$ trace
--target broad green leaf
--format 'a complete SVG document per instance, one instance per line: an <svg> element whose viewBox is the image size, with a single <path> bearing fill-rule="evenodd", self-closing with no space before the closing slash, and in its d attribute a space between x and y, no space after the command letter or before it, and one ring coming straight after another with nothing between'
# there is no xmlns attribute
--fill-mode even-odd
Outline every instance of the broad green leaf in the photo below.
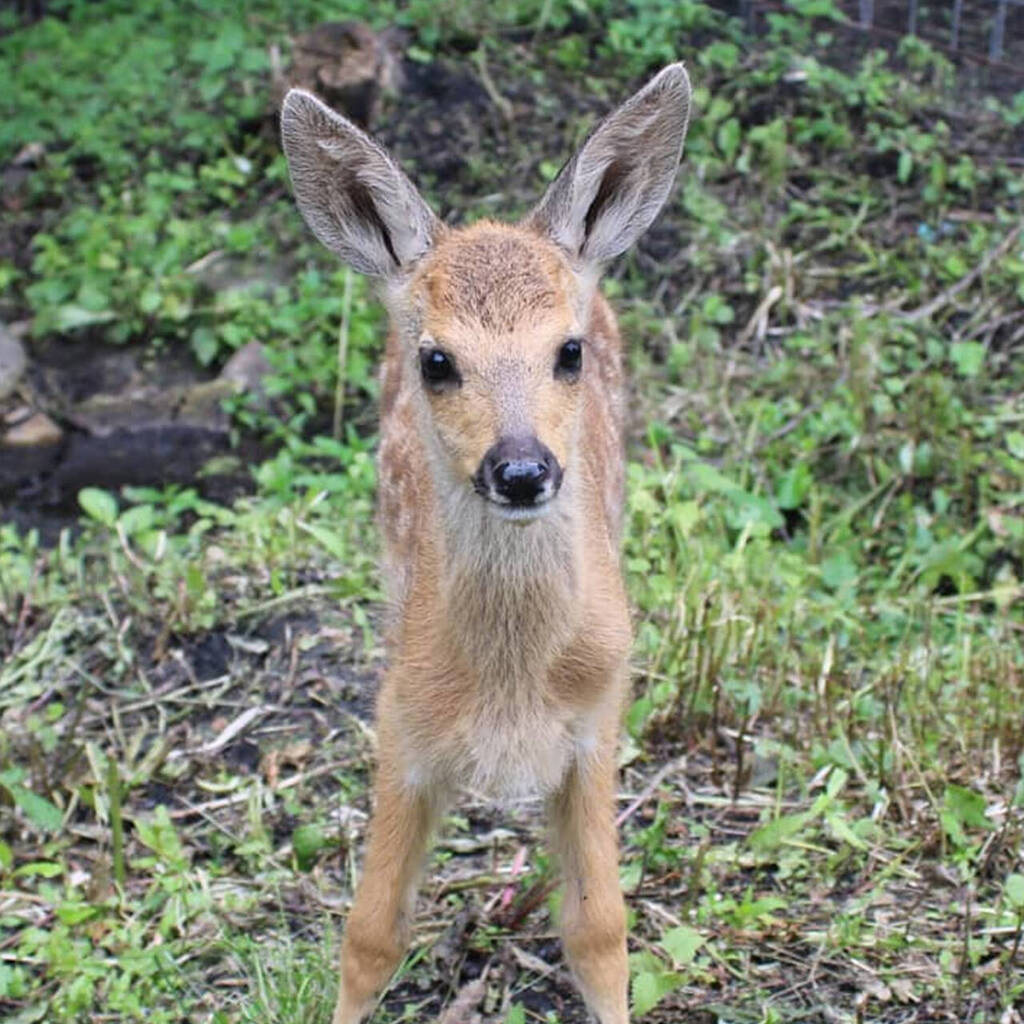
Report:
<svg viewBox="0 0 1024 1024"><path fill-rule="evenodd" d="M1006 899L1009 904L1019 911L1024 911L1024 875L1015 873L1008 876L1004 888Z"/></svg>
<svg viewBox="0 0 1024 1024"><path fill-rule="evenodd" d="M682 966L690 964L698 951L705 941L704 937L694 928L683 925L671 929L663 934L659 944L667 951L677 965Z"/></svg>
<svg viewBox="0 0 1024 1024"><path fill-rule="evenodd" d="M526 1024L526 1017L525 1010L522 1004L518 1003L514 1003L510 1006L506 1017L505 1024Z"/></svg>
<svg viewBox="0 0 1024 1024"><path fill-rule="evenodd" d="M798 463L787 470L779 483L776 500L779 507L786 510L798 509L804 502L813 480L810 468L806 463Z"/></svg>
<svg viewBox="0 0 1024 1024"><path fill-rule="evenodd" d="M336 532L317 524L303 522L299 522L299 526L308 533L330 554L340 561L344 561L348 556L346 545L343 537Z"/></svg>
<svg viewBox="0 0 1024 1024"><path fill-rule="evenodd" d="M79 504L86 513L91 518L107 526L114 526L118 513L118 505L116 499L108 492L98 488L88 487L80 491L78 497Z"/></svg>
<svg viewBox="0 0 1024 1024"><path fill-rule="evenodd" d="M897 172L897 179L901 184L905 184L909 179L913 170L913 157L909 151L904 150L900 153Z"/></svg>
<svg viewBox="0 0 1024 1024"><path fill-rule="evenodd" d="M853 830L842 814L838 812L827 813L825 819L836 838L859 850L866 849L867 845Z"/></svg>
<svg viewBox="0 0 1024 1024"><path fill-rule="evenodd" d="M771 851L788 839L798 834L808 823L811 817L807 812L783 816L756 829L748 838L749 845L756 851L763 853Z"/></svg>
<svg viewBox="0 0 1024 1024"><path fill-rule="evenodd" d="M114 313L108 310L93 311L77 305L68 304L60 307L56 310L55 325L59 331L69 331L79 327L88 326L112 321L116 318Z"/></svg>
<svg viewBox="0 0 1024 1024"><path fill-rule="evenodd" d="M822 580L831 590L837 590L856 581L858 574L858 567L848 553L844 551L838 551L821 563L821 572Z"/></svg>
<svg viewBox="0 0 1024 1024"><path fill-rule="evenodd" d="M688 538L700 520L701 514L699 505L696 501L688 500L670 508L668 514L672 523L682 537Z"/></svg>
<svg viewBox="0 0 1024 1024"><path fill-rule="evenodd" d="M306 824L298 827L292 832L292 846L299 869L305 871L312 867L318 854L328 845L329 841L322 828L315 824Z"/></svg>
<svg viewBox="0 0 1024 1024"><path fill-rule="evenodd" d="M133 536L152 528L155 517L155 511L152 505L139 505L128 509L120 515L118 522L126 535Z"/></svg>
<svg viewBox="0 0 1024 1024"><path fill-rule="evenodd" d="M46 831L55 831L61 828L63 820L63 812L49 800L35 793L23 785L20 780L22 772L11 769L0 773L0 784L7 790L15 804L37 828Z"/></svg>
<svg viewBox="0 0 1024 1024"><path fill-rule="evenodd" d="M990 829L995 827L985 814L986 804L985 799L979 794L969 789L956 785L948 785L945 791L944 798L946 808L963 826Z"/></svg>
<svg viewBox="0 0 1024 1024"><path fill-rule="evenodd" d="M632 992L633 1014L637 1016L642 1016L647 1013L666 995L681 985L683 981L683 976L675 972L665 971L642 971L633 979Z"/></svg>
<svg viewBox="0 0 1024 1024"><path fill-rule="evenodd" d="M985 358L985 348L982 343L974 341L953 342L950 348L950 357L957 370L962 376L969 377L976 376L982 368Z"/></svg>
<svg viewBox="0 0 1024 1024"><path fill-rule="evenodd" d="M60 876L63 872L63 868L60 864L50 861L34 861L21 866L13 873L17 876L24 877L33 877L52 878Z"/></svg>

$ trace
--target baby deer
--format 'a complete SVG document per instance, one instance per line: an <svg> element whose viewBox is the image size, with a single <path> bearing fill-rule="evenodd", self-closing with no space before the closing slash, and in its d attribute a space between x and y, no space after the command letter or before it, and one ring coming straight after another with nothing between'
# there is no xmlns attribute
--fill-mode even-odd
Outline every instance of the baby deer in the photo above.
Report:
<svg viewBox="0 0 1024 1024"><path fill-rule="evenodd" d="M614 807L616 739L626 690L630 624L618 553L624 498L624 396L621 342L614 315L597 288L600 269L647 230L672 188L688 123L690 86L681 63L667 67L599 125L522 222L512 225L484 221L455 230L441 223L382 147L305 91L289 91L281 111L283 144L299 209L319 240L357 271L382 279L391 325L382 371L379 518L384 540L384 568L394 615L390 660L377 708L378 767L364 872L345 930L335 1024L355 1024L368 1013L402 957L410 932L417 876L431 832L454 792L465 786L499 800L535 793L546 798L556 853L566 880L561 922L565 952L587 1005L601 1024L627 1024L626 913L619 885Z"/></svg>

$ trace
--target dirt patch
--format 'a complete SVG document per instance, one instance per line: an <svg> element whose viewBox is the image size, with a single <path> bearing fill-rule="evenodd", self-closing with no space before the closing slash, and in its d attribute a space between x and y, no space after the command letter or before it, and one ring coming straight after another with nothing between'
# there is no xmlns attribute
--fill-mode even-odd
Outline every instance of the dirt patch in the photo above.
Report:
<svg viewBox="0 0 1024 1024"><path fill-rule="evenodd" d="M107 345L87 336L76 340L56 339L33 345L28 376L6 402L8 418L45 416L56 427L39 443L4 447L0 468L0 522L11 522L23 529L38 528L43 543L53 544L62 529L74 526L80 513L77 497L83 487L100 487L117 493L123 486L194 485L203 497L227 503L252 488L249 466L266 457L266 446L249 436L233 446L229 420L220 405L237 390L235 384L202 374L183 356ZM203 471L217 457L217 471Z"/></svg>

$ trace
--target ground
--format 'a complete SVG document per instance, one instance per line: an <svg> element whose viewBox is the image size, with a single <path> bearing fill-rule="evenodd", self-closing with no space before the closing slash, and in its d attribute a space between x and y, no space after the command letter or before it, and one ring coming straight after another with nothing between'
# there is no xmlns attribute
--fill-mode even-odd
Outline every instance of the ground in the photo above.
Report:
<svg viewBox="0 0 1024 1024"><path fill-rule="evenodd" d="M318 3L183 4L29 4L0 15L0 159L5 230L0 240L0 318L22 339L31 367L0 411L44 410L65 439L22 473L13 448L0 448L0 1004L4 1021L328 1021L337 940L361 861L373 760L372 702L384 659L373 512L376 367L384 319L367 286L318 250L296 215L274 133L274 67L287 65L290 37L328 18L363 17L400 50L401 79L376 96L372 124L448 221L523 213L597 117L669 59L685 58L695 85L694 117L678 187L656 226L605 283L628 337L633 390L625 564L637 632L618 801L636 1021L667 1022L1019 1022L1024 996L1024 516L1024 72L961 62L918 40L858 32L828 0L755 10L741 23L721 6L655 0L332 6ZM536 804L494 808L469 796L449 816L424 875L412 949L373 1020L584 1021L556 941L558 892ZM92 397L92 367L126 359L147 381L204 386L249 341L262 342L272 368L256 392L226 397L214 452L182 443L172 453L136 440L119 479L80 403Z"/></svg>

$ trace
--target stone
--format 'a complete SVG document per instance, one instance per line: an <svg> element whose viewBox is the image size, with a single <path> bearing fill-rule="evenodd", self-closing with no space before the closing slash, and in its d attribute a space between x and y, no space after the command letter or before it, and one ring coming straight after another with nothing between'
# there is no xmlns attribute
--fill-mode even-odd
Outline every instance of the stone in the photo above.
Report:
<svg viewBox="0 0 1024 1024"><path fill-rule="evenodd" d="M264 379L274 371L267 357L263 345L256 341L251 341L234 353L225 364L218 378L236 385L237 390L244 392L262 392Z"/></svg>
<svg viewBox="0 0 1024 1024"><path fill-rule="evenodd" d="M60 443L65 434L60 426L44 413L37 411L8 429L0 440L2 446L23 448L51 446Z"/></svg>
<svg viewBox="0 0 1024 1024"><path fill-rule="evenodd" d="M19 339L9 332L4 326L0 324L0 402L12 394L20 382L27 368L28 362L24 347Z"/></svg>
<svg viewBox="0 0 1024 1024"><path fill-rule="evenodd" d="M401 88L401 58L406 36L398 29L387 29L378 34L362 21L326 21L292 39L292 63L285 73L277 68L273 75L273 103L278 108L288 88L294 86L312 91L363 128L369 126L374 117L381 91L396 92Z"/></svg>

